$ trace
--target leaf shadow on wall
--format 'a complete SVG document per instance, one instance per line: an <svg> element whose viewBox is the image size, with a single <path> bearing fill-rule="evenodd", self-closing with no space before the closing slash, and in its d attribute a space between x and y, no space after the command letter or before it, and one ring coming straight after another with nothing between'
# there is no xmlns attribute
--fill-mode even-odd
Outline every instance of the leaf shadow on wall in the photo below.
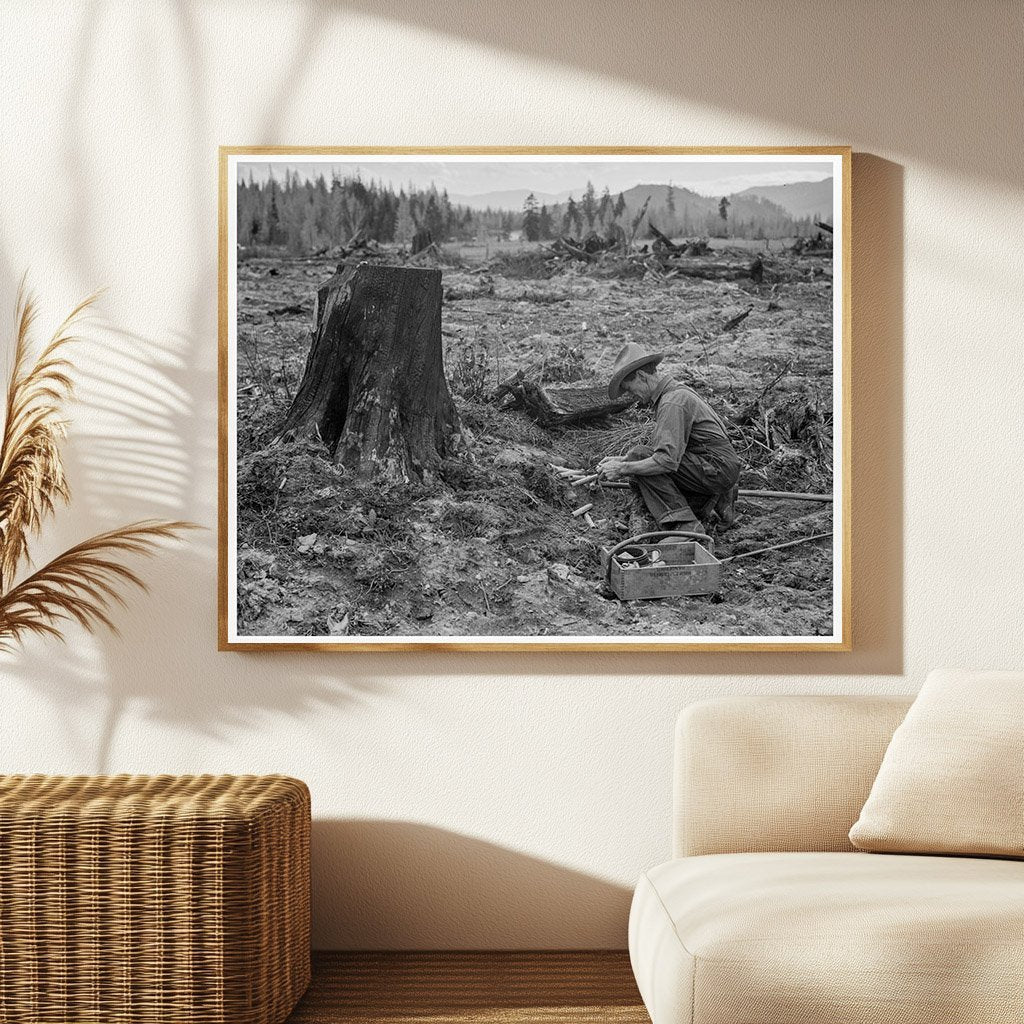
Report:
<svg viewBox="0 0 1024 1024"><path fill-rule="evenodd" d="M313 947L334 949L573 948L578 945L580 916L588 920L588 934L602 937L599 948L624 948L631 889L487 842L413 821L315 820L312 837L313 887L317 894L313 926Z"/></svg>
<svg viewBox="0 0 1024 1024"><path fill-rule="evenodd" d="M75 350L79 404L88 414L73 425L63 453L74 496L71 509L59 516L46 543L67 545L120 522L155 517L196 519L213 528L207 534L189 534L181 545L169 545L150 562L137 563L140 575L152 583L151 593L126 592L127 608L114 610L121 639L101 632L90 642L70 627L67 648L33 642L4 668L46 697L61 713L63 748L77 761L100 773L120 768L115 748L118 729L128 709L210 738L236 728L255 727L265 715L313 716L318 709L364 702L387 691L383 683L324 670L324 657L277 654L272 674L247 655L216 655L216 495L208 482L216 480L216 308L217 304L215 150L207 146L211 119L202 88L206 61L194 5L180 0L153 17L168 18L168 35L153 36L154 26L143 15L130 24L147 34L149 48L174 45L183 107L177 113L191 129L176 154L181 171L180 212L198 249L180 332L149 338L111 321L101 322ZM68 257L63 271L76 277L82 295L109 281L110 264L94 237L109 200L95 189L90 172L105 156L94 139L90 89L101 76L105 5L90 5L82 19L64 106L63 161L72 203L67 226ZM268 99L262 132L269 142L276 137L296 86L313 60L325 11L309 8L287 72ZM140 92L161 95L160 61L140 60ZM12 252L0 244L0 268L8 285L20 278ZM110 295L107 302L129 306L132 296ZM259 767L250 761L244 770L278 770L273 762ZM159 764L135 763L132 770L162 770ZM100 729L95 728L95 708L102 708Z"/></svg>
<svg viewBox="0 0 1024 1024"><path fill-rule="evenodd" d="M235 728L253 727L261 716L277 712L296 717L364 701L386 688L363 679L327 677L301 655L277 656L274 674L253 670L253 655L218 655L215 672L209 667L216 642L216 612L213 573L216 557L214 531L188 535L182 544L168 545L152 560L136 564L143 578L154 582L150 593L125 590L126 605L114 614L121 638L101 632L94 641L101 657L90 659L79 648L73 628L57 675L47 671L54 653L52 644L31 644L8 670L43 692L58 706L75 706L81 711L100 700L105 706L93 756L96 772L111 770L115 736L122 715L130 706L159 721L186 726L198 736L218 737ZM195 389L203 384L176 356L174 340L152 341L107 326L79 349L89 355L79 376L83 404L89 408L90 421L77 427L65 448L65 463L76 490L71 509L58 524L66 544L115 521L148 516L178 517L210 503L187 496L196 475L211 477L216 456L212 429L205 442L196 433ZM181 633L181 626L198 624L200 631ZM188 351L188 342L178 339L179 353ZM70 750L81 744L69 735Z"/></svg>

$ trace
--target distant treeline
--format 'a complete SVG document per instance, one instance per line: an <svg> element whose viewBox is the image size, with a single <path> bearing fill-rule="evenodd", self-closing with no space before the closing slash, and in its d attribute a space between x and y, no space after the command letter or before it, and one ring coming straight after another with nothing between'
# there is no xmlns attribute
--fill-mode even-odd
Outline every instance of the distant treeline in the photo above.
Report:
<svg viewBox="0 0 1024 1024"><path fill-rule="evenodd" d="M797 219L769 200L743 195L715 199L669 185L641 186L613 195L607 188L599 195L590 181L578 200L570 196L566 202L544 206L528 195L522 210L478 210L451 202L446 189L393 188L372 180L367 182L358 177L305 179L289 169L281 182L272 176L261 182L250 179L238 182L238 244L284 246L295 253L314 252L360 240L409 244L418 230L427 229L435 242L477 242L521 236L534 241L568 235L578 238L592 231L606 233L616 224L628 230L647 195L652 196L646 213L655 226L673 238L703 235L751 238L779 238L814 234L811 218ZM641 223L636 237L648 238L647 223Z"/></svg>
<svg viewBox="0 0 1024 1024"><path fill-rule="evenodd" d="M497 233L513 231L515 215L499 211L482 213L451 204L446 191L401 189L396 193L392 188L357 178L335 178L328 183L322 175L314 180L302 180L297 173L288 171L282 183L272 177L263 182L240 181L238 187L238 240L240 244L284 245L296 252L311 251L351 242L357 239L409 243L419 227L426 228L435 240L474 238L481 229Z"/></svg>

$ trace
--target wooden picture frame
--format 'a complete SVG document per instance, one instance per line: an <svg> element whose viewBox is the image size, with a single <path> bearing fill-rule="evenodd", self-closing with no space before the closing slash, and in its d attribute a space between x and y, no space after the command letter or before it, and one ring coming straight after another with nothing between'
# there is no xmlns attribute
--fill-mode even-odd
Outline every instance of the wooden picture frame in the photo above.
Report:
<svg viewBox="0 0 1024 1024"><path fill-rule="evenodd" d="M345 651L851 651L850 498L851 156L850 147L547 147L361 148L221 147L219 165L219 649ZM546 402L578 372L583 385L603 387L622 343L666 350L665 364L708 400L737 450L750 442L741 477L741 525L717 533L717 546L687 537L722 563L692 595L630 602L601 587L602 560L625 536L625 488L574 482L595 467L575 449L558 470L529 459L549 449L528 411L491 411L483 399L516 368L504 348L524 341L571 364L554 385L550 359L536 382ZM440 386L453 396L460 430L424 474L435 490L415 479L375 486L373 472L323 441L323 402L313 426L294 407L309 389L310 341L327 331L322 304L351 300L359 263L369 266L440 267L449 362ZM414 231L423 231L431 194L446 213L423 253L410 257ZM631 409L621 430L603 419L594 436L643 436L643 420ZM829 536L731 564L730 558L827 532ZM806 491L810 482L826 482L817 502L762 495ZM489 509L469 478L495 473ZM503 436L508 449L495 451L499 416L519 417ZM557 538L544 534L557 515L578 524L578 541L558 518ZM382 218L375 238L365 220L350 234L360 212ZM539 243L534 236L542 207L551 237ZM665 564L656 548L652 563L628 571L652 573ZM640 185L654 196L637 218ZM578 436L565 422L552 441ZM769 633L773 613L789 632ZM507 204L484 212L488 194ZM529 279L531 260L548 276ZM572 519L576 504L598 506ZM416 543L432 546L415 562ZM548 202L521 200L524 189ZM820 208L829 192L831 220Z"/></svg>

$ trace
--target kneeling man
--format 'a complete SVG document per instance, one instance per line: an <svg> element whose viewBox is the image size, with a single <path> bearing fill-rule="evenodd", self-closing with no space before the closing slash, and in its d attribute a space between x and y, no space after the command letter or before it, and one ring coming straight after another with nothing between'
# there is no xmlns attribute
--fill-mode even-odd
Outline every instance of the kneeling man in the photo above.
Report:
<svg viewBox="0 0 1024 1024"><path fill-rule="evenodd" d="M656 369L664 354L645 352L639 344L627 343L617 357L607 392L613 400L625 393L635 395L639 404L654 407L655 426L650 445L636 446L623 457L608 456L597 466L609 479L626 478L660 528L703 532L716 516L725 526L732 524L741 462L729 438L723 421L695 391ZM630 533L637 532L631 522Z"/></svg>

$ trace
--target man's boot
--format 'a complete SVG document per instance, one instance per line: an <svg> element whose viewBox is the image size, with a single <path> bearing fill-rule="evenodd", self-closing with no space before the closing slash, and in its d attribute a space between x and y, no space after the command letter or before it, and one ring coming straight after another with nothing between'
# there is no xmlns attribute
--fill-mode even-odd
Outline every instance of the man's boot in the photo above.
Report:
<svg viewBox="0 0 1024 1024"><path fill-rule="evenodd" d="M678 531L702 534L706 536L707 532L703 524L700 520L692 520L684 522L671 522L662 525L659 529L670 531ZM688 539L681 537L672 537L664 539L666 544L679 544L686 543Z"/></svg>
<svg viewBox="0 0 1024 1024"><path fill-rule="evenodd" d="M736 518L735 505L738 495L738 483L727 491L719 495L714 510L722 527L727 528L733 525Z"/></svg>

